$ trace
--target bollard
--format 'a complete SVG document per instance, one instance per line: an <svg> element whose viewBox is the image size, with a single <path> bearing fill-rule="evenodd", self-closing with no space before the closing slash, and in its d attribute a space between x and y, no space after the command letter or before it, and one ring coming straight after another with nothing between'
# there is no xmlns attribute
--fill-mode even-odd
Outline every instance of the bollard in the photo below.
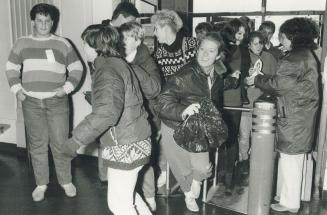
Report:
<svg viewBox="0 0 327 215"><path fill-rule="evenodd" d="M269 215L271 198L273 177L274 159L274 148L276 120L276 107L275 102L266 98L263 101L260 96L260 100L255 101L253 110L252 119L251 149L250 166L249 186L248 203L248 215Z"/></svg>

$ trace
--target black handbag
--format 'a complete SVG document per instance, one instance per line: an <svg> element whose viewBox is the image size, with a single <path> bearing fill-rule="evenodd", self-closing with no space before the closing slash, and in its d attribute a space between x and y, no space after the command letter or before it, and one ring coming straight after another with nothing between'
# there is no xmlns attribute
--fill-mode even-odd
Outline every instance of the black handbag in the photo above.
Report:
<svg viewBox="0 0 327 215"><path fill-rule="evenodd" d="M226 124L222 118L222 114L220 112L209 98L205 98L200 101L200 106L199 113L190 116L182 123L175 129L173 136L176 143L181 147L190 152L197 153L202 152L206 152L210 151L210 148L217 148L221 145L227 140L228 134L228 129Z"/></svg>

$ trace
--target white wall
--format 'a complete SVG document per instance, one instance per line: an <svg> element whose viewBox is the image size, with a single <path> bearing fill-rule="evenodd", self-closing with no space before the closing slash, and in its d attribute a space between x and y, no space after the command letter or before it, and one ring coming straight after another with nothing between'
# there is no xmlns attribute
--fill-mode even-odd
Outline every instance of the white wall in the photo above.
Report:
<svg viewBox="0 0 327 215"><path fill-rule="evenodd" d="M53 0L54 4L60 9L60 21L58 27L57 34L70 39L75 45L81 56L85 59L82 49L82 41L80 37L81 33L88 25L101 22L101 20L111 18L112 11L121 0L115 0L111 1L105 0ZM0 123L11 123L11 128L0 136L0 142L17 143L19 137L16 137L16 121L17 117L16 110L15 97L10 92L8 83L4 73L5 69L5 65L11 48L12 47L10 34L11 30L9 0L2 0L0 10L0 66L1 70L0 75ZM86 65L87 71L85 80L80 90L73 95L74 113L74 126L76 126L87 114L91 112L91 107L85 100L82 92L90 89L91 81L87 66ZM89 153L93 153L93 148L92 145Z"/></svg>
<svg viewBox="0 0 327 215"><path fill-rule="evenodd" d="M11 48L11 41L10 32L11 32L9 15L9 0L1 1L0 14L0 74L0 123L6 124L10 124L11 127L4 133L0 135L0 142L15 143L16 141L16 115L15 102L15 98L11 92L10 93L9 87L5 73L5 67L9 52Z"/></svg>
<svg viewBox="0 0 327 215"><path fill-rule="evenodd" d="M57 0L59 9L61 13L59 31L61 36L69 38L75 45L82 57L85 59L83 51L82 46L81 34L86 27L91 24L100 23L104 19L111 18L112 12L113 10L120 1L118 0L109 1L107 0L71 0L67 1L63 0ZM83 120L85 116L91 112L91 106L85 101L84 97L83 92L91 89L91 80L89 70L86 64L87 71L86 72L86 77L82 86L78 92L73 95L74 116L73 124L74 122L74 127ZM96 145L92 144L85 148L80 150L79 153L82 153L95 155L97 154ZM84 60L85 64L87 62Z"/></svg>
<svg viewBox="0 0 327 215"><path fill-rule="evenodd" d="M60 9L60 20L57 31L57 34L70 39L76 47L84 60L85 58L82 47L82 41L80 37L83 30L90 24L100 23L104 19L111 18L113 11L121 0L53 0L53 3ZM2 0L0 10L0 66L1 70L0 75L0 123L7 123L11 124L11 128L3 134L0 135L0 142L15 143L25 141L20 138L24 135L21 130L16 129L17 118L15 98L10 91L4 71L8 55L12 46L10 33L11 31L9 0ZM80 90L73 95L74 116L73 121L74 127L81 121L83 120L85 116L91 112L91 106L85 101L83 92L91 89L91 80L87 64L86 67L86 77ZM80 150L80 153L92 154L96 154L96 146L91 144L90 146L85 149ZM26 144L19 144L23 148Z"/></svg>

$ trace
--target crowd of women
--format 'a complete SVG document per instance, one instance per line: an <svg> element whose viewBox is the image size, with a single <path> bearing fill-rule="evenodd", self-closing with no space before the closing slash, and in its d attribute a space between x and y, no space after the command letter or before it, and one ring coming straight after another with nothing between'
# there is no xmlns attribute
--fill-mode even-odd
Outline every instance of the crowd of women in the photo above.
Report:
<svg viewBox="0 0 327 215"><path fill-rule="evenodd" d="M283 23L279 31L280 48L274 47L270 41L276 27L269 21L263 22L258 31L253 31L247 21L246 17L236 18L222 24L200 23L195 30L197 38L185 36L181 32L184 23L174 10L159 10L150 18L154 28L154 35L158 42L152 55L143 43L144 31L141 25L134 21L138 14L130 12L132 6L125 3L117 7L129 10L114 14L113 19L103 24L90 25L83 32L81 37L84 43L84 51L92 71L92 112L73 129L72 136L62 147L63 153L74 159L77 149L90 143L99 138L101 143L101 155L104 163L108 168L108 191L107 198L109 209L116 215L150 214L156 209L155 198L155 185L164 186L167 173L167 162L185 197L186 208L194 212L200 211L196 201L200 194L202 181L212 175L212 165L209 158L209 151L194 152L186 150L178 145L174 138L174 131L193 116L200 113L202 98L208 98L221 114L228 129L228 139L218 148L224 155L220 176L227 195L232 195L235 184L235 164L242 166L242 173L246 175L250 153L251 113L234 110L224 110L223 106L240 107L252 107L254 101L263 93L268 93L277 97L278 112L276 149L279 153L279 178L276 199L278 203L270 205L272 209L278 211L298 211L300 207L300 195L304 157L312 148L319 97L318 92L318 63L314 50L316 50L314 22L306 18L293 18ZM158 149L156 154L160 171L158 177L154 177L152 165L150 161L152 147ZM147 169L143 180L143 190L144 198L134 190L141 168Z"/></svg>

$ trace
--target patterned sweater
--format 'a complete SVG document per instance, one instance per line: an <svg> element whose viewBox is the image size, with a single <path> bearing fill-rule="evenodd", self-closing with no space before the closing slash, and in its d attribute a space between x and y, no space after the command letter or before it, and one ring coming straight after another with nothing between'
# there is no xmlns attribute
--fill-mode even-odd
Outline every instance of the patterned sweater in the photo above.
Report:
<svg viewBox="0 0 327 215"><path fill-rule="evenodd" d="M76 53L69 42L64 38L54 35L47 38L36 38L31 35L29 36L20 38L16 42L10 53L6 67L6 73L8 81L12 91L15 93L21 89L22 89L26 92L45 93L53 92L54 89L62 87L67 94L74 90L80 81L83 73L83 67ZM66 76L66 71L68 72Z"/></svg>
<svg viewBox="0 0 327 215"><path fill-rule="evenodd" d="M165 78L178 72L182 66L194 59L197 49L197 42L196 38L189 37L185 37L184 44L183 43L183 37L178 33L176 39L171 45L164 44L160 44L157 48L154 53L154 57L162 73ZM185 49L183 53L183 45Z"/></svg>

